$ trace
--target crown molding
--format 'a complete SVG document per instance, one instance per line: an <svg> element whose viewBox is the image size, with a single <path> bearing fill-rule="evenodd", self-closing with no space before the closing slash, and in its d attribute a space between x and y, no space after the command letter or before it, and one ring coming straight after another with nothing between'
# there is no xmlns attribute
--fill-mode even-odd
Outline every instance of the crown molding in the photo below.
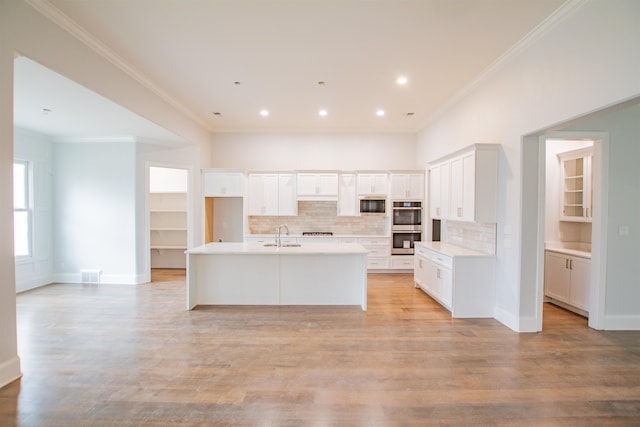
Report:
<svg viewBox="0 0 640 427"><path fill-rule="evenodd" d="M48 1L49 0L23 0L28 4L45 17L83 43L99 55L156 95L201 126L211 132L213 131L212 127L191 110L156 84L135 68L110 48Z"/></svg>
<svg viewBox="0 0 640 427"><path fill-rule="evenodd" d="M567 0L555 11L522 38L486 68L467 85L440 108L426 119L422 123L418 128L418 133L425 128L448 110L467 96L475 89L503 68L515 58L540 39L552 29L562 22L590 0Z"/></svg>

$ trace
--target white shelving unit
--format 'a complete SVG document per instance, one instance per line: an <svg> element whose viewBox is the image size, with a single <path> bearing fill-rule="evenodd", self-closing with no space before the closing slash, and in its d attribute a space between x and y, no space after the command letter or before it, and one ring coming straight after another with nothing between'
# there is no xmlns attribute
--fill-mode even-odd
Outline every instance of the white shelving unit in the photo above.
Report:
<svg viewBox="0 0 640 427"><path fill-rule="evenodd" d="M150 230L151 268L186 268L186 259L184 252L187 248L187 192L153 192L149 194L150 220Z"/></svg>

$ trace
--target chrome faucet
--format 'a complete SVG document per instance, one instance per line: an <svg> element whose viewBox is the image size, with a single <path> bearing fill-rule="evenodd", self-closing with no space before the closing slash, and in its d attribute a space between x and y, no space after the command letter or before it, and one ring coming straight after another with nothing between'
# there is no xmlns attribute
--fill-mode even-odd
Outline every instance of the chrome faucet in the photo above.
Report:
<svg viewBox="0 0 640 427"><path fill-rule="evenodd" d="M283 224L279 225L276 232L275 241L277 247L281 247L281 229L284 227L286 231L286 235L289 235L289 230L287 225L286 224Z"/></svg>

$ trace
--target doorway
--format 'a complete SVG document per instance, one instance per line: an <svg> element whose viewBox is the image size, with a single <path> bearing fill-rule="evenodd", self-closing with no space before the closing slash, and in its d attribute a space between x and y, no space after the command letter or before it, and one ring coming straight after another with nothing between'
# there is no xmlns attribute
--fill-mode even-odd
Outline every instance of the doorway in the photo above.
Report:
<svg viewBox="0 0 640 427"><path fill-rule="evenodd" d="M603 315L604 305L604 282L601 278L605 250L604 229L607 201L602 189L606 187L608 176L606 165L608 161L608 134L604 132L550 132L524 137L523 154L525 161L523 186L534 195L523 202L523 242L531 241L523 246L523 260L533 260L535 266L523 261L523 282L536 281L530 285L535 289L535 330L542 331L544 302L547 298L545 291L545 250L549 242L556 239L560 242L573 243L575 248L580 246L591 251L591 264L586 276L589 282L584 313L588 316L588 325L597 330ZM575 225L561 226L560 221L562 214L560 190L560 166L557 166L557 172L547 179L547 168L550 157L554 161L560 151L566 152L580 145L587 146L592 145L592 159L590 163L593 179L589 194L583 195L590 200L591 212L589 212L591 229L587 231L587 226ZM550 144L559 144L547 154L547 149ZM567 269L571 268L570 261L564 261ZM557 226L546 226L557 221ZM556 188L549 192L548 188Z"/></svg>
<svg viewBox="0 0 640 427"><path fill-rule="evenodd" d="M148 188L149 260L148 264L151 270L156 269L186 269L186 259L184 253L188 246L188 169L160 166L148 166L149 183Z"/></svg>
<svg viewBox="0 0 640 427"><path fill-rule="evenodd" d="M590 276L591 264L593 201L593 181L599 179L593 172L594 140L586 138L575 139L545 138L545 186L544 259L544 291L543 302L547 303L542 315L559 311L550 309L549 304L564 309L567 317L570 312L588 319L589 315Z"/></svg>

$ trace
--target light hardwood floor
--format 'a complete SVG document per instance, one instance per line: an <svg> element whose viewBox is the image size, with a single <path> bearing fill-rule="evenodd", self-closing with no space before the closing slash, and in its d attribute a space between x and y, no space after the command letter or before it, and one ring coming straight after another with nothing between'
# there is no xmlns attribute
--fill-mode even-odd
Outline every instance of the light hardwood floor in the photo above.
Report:
<svg viewBox="0 0 640 427"><path fill-rule="evenodd" d="M640 425L640 332L599 332L587 328L585 319L552 306L545 307L544 333L519 335L492 319L456 320L413 285L411 274L369 275L369 309L366 313L355 307L219 307L185 311L184 271L154 271L154 283L137 286L55 284L18 295L18 325L19 347L24 377L0 390L0 426L130 426L213 425L306 426L555 425Z"/></svg>

